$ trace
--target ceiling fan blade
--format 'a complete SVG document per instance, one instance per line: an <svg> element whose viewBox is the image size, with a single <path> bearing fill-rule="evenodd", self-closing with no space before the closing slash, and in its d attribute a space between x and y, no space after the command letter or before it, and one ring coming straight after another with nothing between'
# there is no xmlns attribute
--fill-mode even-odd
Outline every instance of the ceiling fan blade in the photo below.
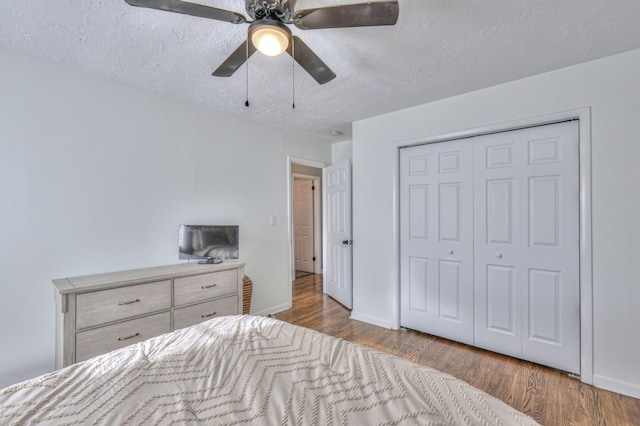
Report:
<svg viewBox="0 0 640 426"><path fill-rule="evenodd" d="M294 41L293 52L291 46L286 50L290 55L294 57L295 61L303 68L320 84L324 84L334 79L337 75L298 37L293 35L293 43Z"/></svg>
<svg viewBox="0 0 640 426"><path fill-rule="evenodd" d="M248 57L251 57L256 50L252 43L248 43L247 39L212 73L213 76L222 77L229 77L241 66L245 63ZM247 44L249 49L247 53Z"/></svg>
<svg viewBox="0 0 640 426"><path fill-rule="evenodd" d="M238 13L203 5L176 0L125 0L125 2L132 6L142 7L178 13L228 22L238 24L246 22L246 18L242 15Z"/></svg>
<svg viewBox="0 0 640 426"><path fill-rule="evenodd" d="M330 7L309 9L297 11L292 18L294 25L302 30L315 29L389 25L394 25L397 21L399 13L399 5L397 1L386 1L382 2L371 2L348 5Z"/></svg>

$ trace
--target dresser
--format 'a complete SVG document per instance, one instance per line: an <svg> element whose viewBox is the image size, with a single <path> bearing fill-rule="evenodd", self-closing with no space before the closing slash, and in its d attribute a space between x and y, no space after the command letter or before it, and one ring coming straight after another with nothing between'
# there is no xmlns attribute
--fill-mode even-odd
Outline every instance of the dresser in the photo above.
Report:
<svg viewBox="0 0 640 426"><path fill-rule="evenodd" d="M165 333L201 322L216 316L240 314L242 310L244 263L236 261L225 261L220 264L205 264L187 263L59 279L53 280L56 305L56 369Z"/></svg>

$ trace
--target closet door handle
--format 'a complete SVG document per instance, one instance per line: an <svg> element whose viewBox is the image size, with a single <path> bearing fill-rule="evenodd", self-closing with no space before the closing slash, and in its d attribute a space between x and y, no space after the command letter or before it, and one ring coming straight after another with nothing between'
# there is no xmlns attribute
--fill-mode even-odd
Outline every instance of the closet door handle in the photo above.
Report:
<svg viewBox="0 0 640 426"><path fill-rule="evenodd" d="M500 259L501 258L503 257L503 254L499 252L496 254L496 257Z"/></svg>
<svg viewBox="0 0 640 426"><path fill-rule="evenodd" d="M448 252L450 255L454 254L454 250L453 249L449 249Z"/></svg>

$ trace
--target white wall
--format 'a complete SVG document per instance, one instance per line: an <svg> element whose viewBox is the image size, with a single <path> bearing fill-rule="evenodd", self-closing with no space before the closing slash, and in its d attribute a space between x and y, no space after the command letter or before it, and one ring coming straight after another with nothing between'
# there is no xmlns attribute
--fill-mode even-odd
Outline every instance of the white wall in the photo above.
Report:
<svg viewBox="0 0 640 426"><path fill-rule="evenodd" d="M277 312L291 307L291 285L289 271L289 238L287 220L287 155L329 162L330 146L327 142L313 143L305 142L294 137L288 137L280 132L278 138L270 140L263 126L247 124L246 120L230 117L225 118L224 126L208 124L209 111L203 109L198 117L197 133L199 137L196 148L196 214L194 221L204 223L227 223L240 225L240 257L247 262L245 273L254 281L251 312L263 314ZM276 216L277 224L273 227L269 226L269 216Z"/></svg>
<svg viewBox="0 0 640 426"><path fill-rule="evenodd" d="M352 141L344 141L342 142L337 142L332 144L331 147L332 164L336 164L347 159L352 159L352 148L353 144Z"/></svg>
<svg viewBox="0 0 640 426"><path fill-rule="evenodd" d="M0 49L2 72L0 83L0 235L0 387L54 369L54 307L52 279L63 277L166 264L177 263L177 225L188 222L240 224L240 253L254 282L254 309L266 311L290 304L288 274L289 266L286 219L286 155L295 155L329 162L329 144L294 139L279 131L194 105ZM276 227L267 226L270 214L279 217Z"/></svg>
<svg viewBox="0 0 640 426"><path fill-rule="evenodd" d="M592 107L592 169L594 376L594 384L640 398L640 326L640 284L637 255L639 240L640 198L637 187L640 177L640 124L638 117L640 110L640 49L623 54L560 70L354 123L353 164L354 264L354 317L381 325L391 326L398 303L398 254L394 210L397 200L397 141L435 136L584 107Z"/></svg>

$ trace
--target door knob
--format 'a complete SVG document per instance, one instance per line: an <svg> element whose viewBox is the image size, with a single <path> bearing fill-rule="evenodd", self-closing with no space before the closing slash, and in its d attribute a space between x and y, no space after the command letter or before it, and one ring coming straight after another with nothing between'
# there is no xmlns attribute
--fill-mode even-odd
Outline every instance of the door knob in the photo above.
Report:
<svg viewBox="0 0 640 426"><path fill-rule="evenodd" d="M342 243L344 245L352 245L352 240L343 240Z"/></svg>
<svg viewBox="0 0 640 426"><path fill-rule="evenodd" d="M453 249L449 249L448 252L450 254L454 254L454 250Z"/></svg>
<svg viewBox="0 0 640 426"><path fill-rule="evenodd" d="M496 254L497 259L498 258L502 258L503 256L503 254L499 252Z"/></svg>

